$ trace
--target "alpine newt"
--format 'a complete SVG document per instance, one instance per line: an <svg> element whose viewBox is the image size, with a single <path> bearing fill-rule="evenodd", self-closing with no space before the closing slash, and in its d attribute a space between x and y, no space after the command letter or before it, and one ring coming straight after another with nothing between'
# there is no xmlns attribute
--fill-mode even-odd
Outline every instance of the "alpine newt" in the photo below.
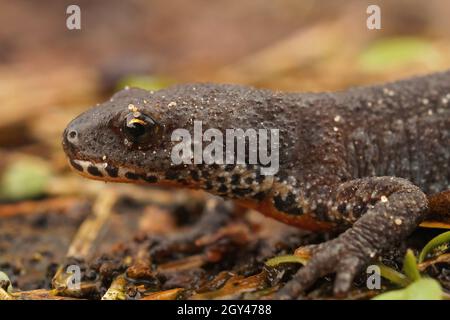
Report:
<svg viewBox="0 0 450 320"><path fill-rule="evenodd" d="M351 89L334 93L284 93L235 85L213 84L192 84L180 85L154 92L135 88L126 89L117 93L108 101L83 113L70 123L64 133L63 146L73 168L89 178L107 181L160 184L200 189L230 199L285 223L314 231L336 231L340 233L335 239L309 248L312 259L277 294L278 298L295 297L307 290L317 279L327 274L336 273L334 288L336 295L347 292L356 274L380 253L406 237L429 215L450 212L450 71L385 84ZM260 165L172 164L171 151L174 146L171 135L176 128L183 128L192 133L194 120L202 121L204 130L214 128L224 132L229 128L279 129L279 171L273 175L261 175Z"/></svg>

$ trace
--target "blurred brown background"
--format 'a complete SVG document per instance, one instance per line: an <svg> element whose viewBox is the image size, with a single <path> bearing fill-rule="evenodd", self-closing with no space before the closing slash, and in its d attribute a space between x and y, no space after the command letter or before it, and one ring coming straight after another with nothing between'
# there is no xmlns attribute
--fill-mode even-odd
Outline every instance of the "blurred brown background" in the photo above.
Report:
<svg viewBox="0 0 450 320"><path fill-rule="evenodd" d="M341 89L353 85L398 78L413 74L445 69L449 65L450 29L450 4L446 0L350 1L303 0L251 1L232 0L110 1L76 1L81 9L82 30L70 30L66 28L66 7L74 1L1 1L0 2L0 147L7 146L16 148L30 139L42 139L47 145L67 123L56 115L77 107L81 109L101 101L126 83L157 88L173 82L210 81L242 83L283 90L309 91ZM366 26L366 9L369 4L379 4L382 11L382 30L368 30ZM13 135L8 126L27 129ZM34 133L24 137L29 130ZM76 111L64 120L69 120Z"/></svg>
<svg viewBox="0 0 450 320"><path fill-rule="evenodd" d="M351 0L213 0L141 0L121 1L117 0L37 1L18 0L14 1L0 0L0 201L0 268L18 270L20 252L32 252L30 244L43 239L40 233L32 233L35 227L47 232L46 252L62 256L85 214L64 220L66 226L73 224L70 230L60 228L59 220L54 220L54 232L50 235L51 223L38 215L30 221L15 217L19 214L51 211L72 206L64 202L49 202L43 209L28 200L43 199L54 201L70 196L96 195L106 188L104 184L83 179L70 172L60 145L60 136L67 123L81 111L106 99L115 91L128 84L155 89L177 82L208 81L239 83L282 90L303 91L338 90L349 86L396 79L406 76L447 69L450 63L450 2L445 0L413 0L379 1ZM382 30L368 30L366 26L368 4L378 4L382 11ZM67 30L66 25L66 8L71 3L81 7L81 30ZM18 225L24 225L30 223L30 230L18 229Z"/></svg>

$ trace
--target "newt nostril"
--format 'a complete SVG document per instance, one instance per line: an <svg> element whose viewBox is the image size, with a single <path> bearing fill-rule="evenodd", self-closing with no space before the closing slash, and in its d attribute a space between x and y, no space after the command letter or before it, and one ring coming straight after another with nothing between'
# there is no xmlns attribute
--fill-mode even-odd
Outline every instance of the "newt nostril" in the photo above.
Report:
<svg viewBox="0 0 450 320"><path fill-rule="evenodd" d="M78 143L78 137L79 135L77 131L73 129L70 129L67 134L67 141L72 144L75 145Z"/></svg>

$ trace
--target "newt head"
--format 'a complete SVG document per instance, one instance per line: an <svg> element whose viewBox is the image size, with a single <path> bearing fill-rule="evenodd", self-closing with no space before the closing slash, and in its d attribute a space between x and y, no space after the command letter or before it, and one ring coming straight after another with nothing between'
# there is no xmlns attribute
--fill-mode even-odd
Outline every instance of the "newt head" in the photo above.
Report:
<svg viewBox="0 0 450 320"><path fill-rule="evenodd" d="M273 176L261 175L258 165L240 164L222 164L199 162L194 161L198 154L191 138L195 136L196 123L201 122L201 133L213 127L216 132L223 133L229 128L239 127L245 130L255 125L247 120L251 118L245 112L255 113L252 108L245 108L245 104L254 105L256 99L263 99L260 95L252 96L251 102L246 102L243 87L230 85L220 85L199 84L177 86L155 92L138 89L126 89L117 93L108 101L81 114L68 125L63 134L63 147L73 169L84 176L96 180L119 182L148 183L164 185L174 185L206 190L211 193L225 196L263 199L265 192L271 187ZM201 149L215 139L200 140ZM174 154L184 160L188 153L189 162L174 160ZM220 149L224 148L225 143L221 143ZM240 107L236 108L236 103L241 103ZM256 124L261 120L255 119Z"/></svg>
<svg viewBox="0 0 450 320"><path fill-rule="evenodd" d="M146 97L149 92L138 89L130 89L119 92L108 101L81 114L68 125L63 134L63 148L73 168L86 177L99 180L124 182L142 179L151 182L156 182L160 177L163 170L169 166L164 151L166 142L166 126L168 122L160 107L147 105Z"/></svg>

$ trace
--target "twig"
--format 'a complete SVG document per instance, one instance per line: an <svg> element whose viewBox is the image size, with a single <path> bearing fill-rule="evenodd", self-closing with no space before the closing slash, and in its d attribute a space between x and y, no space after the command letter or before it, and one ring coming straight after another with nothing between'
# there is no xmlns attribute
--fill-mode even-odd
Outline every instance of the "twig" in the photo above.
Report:
<svg viewBox="0 0 450 320"><path fill-rule="evenodd" d="M94 245L110 216L112 212L112 208L116 202L117 198L116 193L110 190L105 190L98 198L93 207L93 216L89 216L82 224L78 230L67 252L67 256L82 259L88 257Z"/></svg>
<svg viewBox="0 0 450 320"><path fill-rule="evenodd" d="M67 197L63 198L54 198L36 201L25 201L18 203L14 204L10 204L0 205L0 218L8 217L12 216L19 215L35 214L45 212L66 212L67 210L75 205L80 203L80 199L73 197Z"/></svg>

